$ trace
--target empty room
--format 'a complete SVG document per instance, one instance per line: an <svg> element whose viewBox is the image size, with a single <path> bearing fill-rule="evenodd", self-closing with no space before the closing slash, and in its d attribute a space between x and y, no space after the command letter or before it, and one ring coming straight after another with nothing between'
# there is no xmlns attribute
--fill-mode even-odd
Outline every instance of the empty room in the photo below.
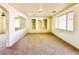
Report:
<svg viewBox="0 0 79 59"><path fill-rule="evenodd" d="M0 3L0 55L78 55L79 53L79 4L77 3Z"/></svg>

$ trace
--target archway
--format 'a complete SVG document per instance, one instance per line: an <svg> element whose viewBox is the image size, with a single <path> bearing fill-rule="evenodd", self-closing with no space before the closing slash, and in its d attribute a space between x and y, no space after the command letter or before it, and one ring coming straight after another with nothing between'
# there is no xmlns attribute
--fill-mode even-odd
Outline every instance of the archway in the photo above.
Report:
<svg viewBox="0 0 79 59"><path fill-rule="evenodd" d="M9 16L8 10L1 5L0 6L0 39L1 37L0 42L0 46L5 47L7 43L9 35L9 23L8 25L9 21L8 19L10 18L8 18Z"/></svg>

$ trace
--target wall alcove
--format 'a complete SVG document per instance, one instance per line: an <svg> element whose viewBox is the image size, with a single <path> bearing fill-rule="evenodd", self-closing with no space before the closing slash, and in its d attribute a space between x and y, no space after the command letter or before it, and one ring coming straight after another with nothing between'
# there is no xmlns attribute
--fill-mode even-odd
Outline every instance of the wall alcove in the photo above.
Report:
<svg viewBox="0 0 79 59"><path fill-rule="evenodd" d="M26 21L24 17L20 16L16 17L15 18L15 31L21 30L22 29L26 27Z"/></svg>
<svg viewBox="0 0 79 59"><path fill-rule="evenodd" d="M47 19L41 18L43 19L32 19L32 29L34 29L35 31L35 29L39 30L39 29L43 30L47 30Z"/></svg>

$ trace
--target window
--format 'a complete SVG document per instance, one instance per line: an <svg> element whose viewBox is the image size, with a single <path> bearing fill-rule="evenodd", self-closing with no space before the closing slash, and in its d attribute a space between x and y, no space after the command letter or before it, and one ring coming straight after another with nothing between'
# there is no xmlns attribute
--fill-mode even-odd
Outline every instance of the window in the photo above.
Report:
<svg viewBox="0 0 79 59"><path fill-rule="evenodd" d="M58 28L61 29L66 30L66 15L62 15L64 16L58 17Z"/></svg>
<svg viewBox="0 0 79 59"><path fill-rule="evenodd" d="M67 30L69 31L73 31L73 14L75 13L71 12L67 14Z"/></svg>
<svg viewBox="0 0 79 59"><path fill-rule="evenodd" d="M73 31L73 14L75 13L72 12L70 12L66 14L59 17L55 19L55 26L56 28L65 30L69 31Z"/></svg>
<svg viewBox="0 0 79 59"><path fill-rule="evenodd" d="M56 17L55 22L55 28L58 28L58 19Z"/></svg>

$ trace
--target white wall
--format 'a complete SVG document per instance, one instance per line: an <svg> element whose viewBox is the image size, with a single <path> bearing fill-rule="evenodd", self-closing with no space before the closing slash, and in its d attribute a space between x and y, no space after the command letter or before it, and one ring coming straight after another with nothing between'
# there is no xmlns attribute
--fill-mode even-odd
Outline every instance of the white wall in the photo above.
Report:
<svg viewBox="0 0 79 59"><path fill-rule="evenodd" d="M79 4L77 4L71 7L66 10L65 10L62 12L58 14L53 17L52 16L51 28L52 26L51 31L51 32L65 41L69 43L75 47L79 49ZM56 29L55 26L55 19L56 17L66 13L71 11L74 11L74 31L72 32L67 31L63 30Z"/></svg>
<svg viewBox="0 0 79 59"><path fill-rule="evenodd" d="M7 36L3 34L0 34L0 47L5 47L6 45L6 38Z"/></svg>
<svg viewBox="0 0 79 59"><path fill-rule="evenodd" d="M0 4L0 5L8 10L9 14L9 19L6 21L10 22L8 24L8 29L9 27L8 31L8 35L6 41L6 43L7 47L11 46L24 36L28 31L28 18L17 10L12 7L8 4ZM15 24L14 26L15 22L14 24L15 20L15 17L19 17L17 16L21 16L25 18L26 20L26 27L25 28L20 30L16 32L15 29Z"/></svg>

